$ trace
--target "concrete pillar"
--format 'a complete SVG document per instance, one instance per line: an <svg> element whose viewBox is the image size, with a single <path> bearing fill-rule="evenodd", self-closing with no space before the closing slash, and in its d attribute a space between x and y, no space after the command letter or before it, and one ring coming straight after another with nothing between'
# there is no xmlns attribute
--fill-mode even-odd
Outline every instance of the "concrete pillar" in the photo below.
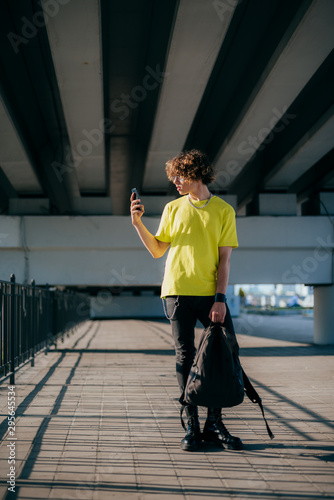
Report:
<svg viewBox="0 0 334 500"><path fill-rule="evenodd" d="M330 285L324 285L314 286L314 344L334 344L334 284Z"/></svg>

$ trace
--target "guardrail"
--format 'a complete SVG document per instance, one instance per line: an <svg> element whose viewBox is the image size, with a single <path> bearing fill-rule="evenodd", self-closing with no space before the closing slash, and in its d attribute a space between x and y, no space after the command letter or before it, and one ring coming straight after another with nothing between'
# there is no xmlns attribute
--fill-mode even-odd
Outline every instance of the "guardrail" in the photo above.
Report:
<svg viewBox="0 0 334 500"><path fill-rule="evenodd" d="M44 287L36 287L33 279L30 285L19 284L15 282L15 276L11 275L10 282L0 281L0 352L1 356L0 365L0 382L10 376L10 385L15 385L15 372L22 366L29 362L34 366L35 355L44 348L46 355L50 345L55 344L59 338L72 331L81 323L90 317L89 299L87 295L71 292L63 292L56 289L50 289L48 285Z"/></svg>

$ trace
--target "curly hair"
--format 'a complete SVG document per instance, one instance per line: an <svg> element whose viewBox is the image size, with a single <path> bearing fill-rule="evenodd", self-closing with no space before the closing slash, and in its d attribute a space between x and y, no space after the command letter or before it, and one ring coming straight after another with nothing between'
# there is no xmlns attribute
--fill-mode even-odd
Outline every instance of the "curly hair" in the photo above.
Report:
<svg viewBox="0 0 334 500"><path fill-rule="evenodd" d="M174 176L184 177L187 180L200 180L205 184L212 183L215 177L214 170L209 161L207 155L196 149L191 149L193 150L183 152L166 162L166 170L169 181L172 181Z"/></svg>

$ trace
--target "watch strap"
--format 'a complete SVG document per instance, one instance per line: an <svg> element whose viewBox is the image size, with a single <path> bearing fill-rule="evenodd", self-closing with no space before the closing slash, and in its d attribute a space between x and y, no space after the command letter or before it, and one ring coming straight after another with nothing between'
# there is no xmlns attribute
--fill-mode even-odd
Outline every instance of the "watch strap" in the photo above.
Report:
<svg viewBox="0 0 334 500"><path fill-rule="evenodd" d="M221 293L216 293L215 296L215 302L221 302L225 303L227 302L227 298L225 294Z"/></svg>

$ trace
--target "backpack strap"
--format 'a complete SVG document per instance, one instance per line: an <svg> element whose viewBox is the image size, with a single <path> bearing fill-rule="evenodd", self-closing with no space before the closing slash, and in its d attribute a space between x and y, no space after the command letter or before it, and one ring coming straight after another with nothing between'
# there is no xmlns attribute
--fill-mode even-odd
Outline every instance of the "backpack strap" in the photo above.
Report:
<svg viewBox="0 0 334 500"><path fill-rule="evenodd" d="M261 410L263 418L265 422L268 434L271 439L275 437L270 428L265 417L264 411L262 403L262 400L254 388L243 369L242 370L244 385L244 389L246 394L251 401L258 404Z"/></svg>

